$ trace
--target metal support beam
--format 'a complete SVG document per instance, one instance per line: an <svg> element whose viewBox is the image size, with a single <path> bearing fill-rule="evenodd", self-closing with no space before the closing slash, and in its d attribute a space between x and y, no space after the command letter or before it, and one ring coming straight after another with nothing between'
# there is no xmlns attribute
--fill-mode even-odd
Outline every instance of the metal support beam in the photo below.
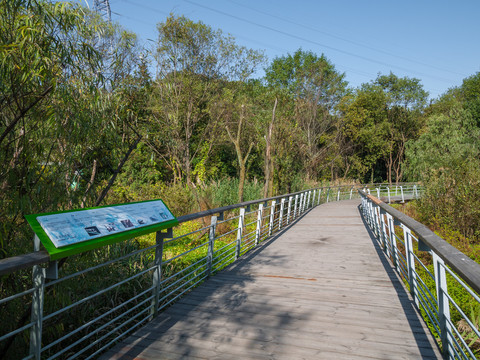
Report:
<svg viewBox="0 0 480 360"><path fill-rule="evenodd" d="M163 254L164 240L168 238L173 238L173 229L169 227L165 232L161 231L156 231L156 240L155 255L154 262L155 268L153 272L153 277L152 281L154 296L152 302L150 313L151 317L157 316L159 305L159 301L161 288L160 285L162 277L162 262Z"/></svg>

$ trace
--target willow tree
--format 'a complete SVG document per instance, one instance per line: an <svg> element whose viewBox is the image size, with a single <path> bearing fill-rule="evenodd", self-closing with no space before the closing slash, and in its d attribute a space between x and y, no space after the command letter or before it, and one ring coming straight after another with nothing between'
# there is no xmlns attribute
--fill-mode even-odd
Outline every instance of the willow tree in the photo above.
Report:
<svg viewBox="0 0 480 360"><path fill-rule="evenodd" d="M98 88L102 83L102 64L104 60L102 52L95 48L95 40L105 32L109 25L99 20L93 13L77 4L19 0L0 0L0 224L0 258L30 249L31 234L23 218L23 214L36 213L92 205L99 202L107 184L111 182L129 150L138 138L130 131L124 131L123 114L128 113L121 106L121 94ZM125 53L131 40L125 40L122 44L116 43L113 47ZM127 78L130 70L126 69L122 78Z"/></svg>

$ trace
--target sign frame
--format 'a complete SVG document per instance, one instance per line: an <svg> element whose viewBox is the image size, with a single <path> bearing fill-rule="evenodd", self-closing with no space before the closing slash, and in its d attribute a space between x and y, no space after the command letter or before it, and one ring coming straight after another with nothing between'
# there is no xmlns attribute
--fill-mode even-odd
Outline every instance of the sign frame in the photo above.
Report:
<svg viewBox="0 0 480 360"><path fill-rule="evenodd" d="M51 260L56 260L102 247L140 236L145 235L178 225L178 220L172 213L166 204L160 199L141 201L134 202L77 209L36 214L24 215L27 221L40 240L42 244L49 254ZM140 227L86 240L60 247L56 247L41 225L37 218L41 216L78 212L104 208L112 208L124 205L131 205L158 201L160 200L173 217L173 219Z"/></svg>

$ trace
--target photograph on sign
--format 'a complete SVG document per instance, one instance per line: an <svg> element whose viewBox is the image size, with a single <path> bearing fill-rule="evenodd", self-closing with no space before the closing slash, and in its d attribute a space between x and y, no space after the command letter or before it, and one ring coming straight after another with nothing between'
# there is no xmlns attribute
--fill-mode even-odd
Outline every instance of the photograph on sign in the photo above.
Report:
<svg viewBox="0 0 480 360"><path fill-rule="evenodd" d="M37 220L54 245L58 248L77 243L109 235L164 222L175 219L174 217L160 199L155 201L130 204L86 210L38 216Z"/></svg>

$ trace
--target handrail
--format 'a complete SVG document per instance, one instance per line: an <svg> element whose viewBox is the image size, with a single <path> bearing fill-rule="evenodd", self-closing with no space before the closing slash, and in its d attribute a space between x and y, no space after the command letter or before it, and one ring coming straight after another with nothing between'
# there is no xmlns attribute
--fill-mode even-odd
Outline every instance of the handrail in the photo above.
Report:
<svg viewBox="0 0 480 360"><path fill-rule="evenodd" d="M305 191L300 191L283 195L276 196L257 200L247 201L240 203L234 204L212 209L210 209L199 212L178 217L177 219L180 223L218 214L237 209L237 208L246 207L279 199L291 196L299 195L309 190L303 190ZM334 186L328 187L322 187L322 189L329 188L338 188ZM317 190L321 188L312 188L311 190ZM345 185L344 187L350 187L353 185Z"/></svg>
<svg viewBox="0 0 480 360"><path fill-rule="evenodd" d="M445 357L449 359L478 359L479 351L472 346L480 336L480 332L477 314L480 308L480 265L444 240L422 224L388 205L379 199L359 189L358 191L362 198L361 208L364 219L398 274L402 278L409 289L415 304L437 339ZM397 233L397 227L401 228L401 235Z"/></svg>
<svg viewBox="0 0 480 360"><path fill-rule="evenodd" d="M25 277L25 272L21 273L23 280L17 290L15 281L8 282L12 287L9 294L5 287L0 297L0 319L0 349L13 341L22 343L21 350L26 358L63 358L67 351L71 357L94 358L120 338L136 329L193 288L263 242L294 224L307 211L323 203L359 197L358 188L377 189L368 185L342 185L311 189L289 194L235 204L178 217L179 224L189 222L187 226L170 228L166 232L158 231L155 240L147 245L127 247L114 246L107 251L83 258L73 256L67 269L59 269L54 261L46 267L38 265L50 261L48 254L42 251L0 260L0 274L8 274L12 277L15 271L26 268L30 270L30 276ZM404 185L404 193L417 194L417 185ZM191 220L212 216L208 225ZM82 314L82 322L74 322L70 315ZM58 331L58 325L65 326L65 330Z"/></svg>
<svg viewBox="0 0 480 360"><path fill-rule="evenodd" d="M47 251L43 250L37 252L29 253L3 259L0 260L0 276L8 274L22 269L29 268L33 266L42 264L50 261L50 256Z"/></svg>
<svg viewBox="0 0 480 360"><path fill-rule="evenodd" d="M360 194L367 197L373 202L388 213L401 222L411 230L417 234L419 239L440 257L448 265L464 279L476 292L480 293L480 265L437 235L426 226L373 196L368 194L359 189Z"/></svg>
<svg viewBox="0 0 480 360"><path fill-rule="evenodd" d="M50 257L47 251L41 250L33 253L23 254L3 259L0 259L0 276L8 274L18 270L24 269L50 261ZM287 196L293 196L301 194L306 191L300 191L285 195L281 195L262 199L244 202L212 209L210 209L178 217L177 220L181 223L229 211L234 210L241 207L245 207L278 199ZM351 185L347 185L349 188Z"/></svg>
<svg viewBox="0 0 480 360"><path fill-rule="evenodd" d="M35 265L37 265L51 261L49 255L45 250L31 253L19 255L4 259L0 259L0 276L4 275L23 269L29 268ZM178 217L177 220L181 223L212 215L219 214L239 208L258 204L280 199L283 197L298 195L305 191L300 191L285 195L281 195L257 200L249 201L203 211ZM406 186L415 185L418 183L407 183L393 184L373 183L375 184L327 186L315 189L330 189L364 187L372 187L377 188L377 186Z"/></svg>
<svg viewBox="0 0 480 360"><path fill-rule="evenodd" d="M4 275L23 269L29 268L35 265L49 262L50 260L49 254L45 251L40 251L31 253L18 255L10 258L0 259L0 276ZM212 209L181 216L176 219L181 223L217 214L237 209L241 207L245 207L280 199L283 197L298 195L306 191L302 191L256 200L244 202ZM362 187L393 186L407 186L417 184L415 183L405 183L389 185L390 184L373 183L375 184L362 184L331 186L327 186L316 188L314 189L333 189Z"/></svg>

